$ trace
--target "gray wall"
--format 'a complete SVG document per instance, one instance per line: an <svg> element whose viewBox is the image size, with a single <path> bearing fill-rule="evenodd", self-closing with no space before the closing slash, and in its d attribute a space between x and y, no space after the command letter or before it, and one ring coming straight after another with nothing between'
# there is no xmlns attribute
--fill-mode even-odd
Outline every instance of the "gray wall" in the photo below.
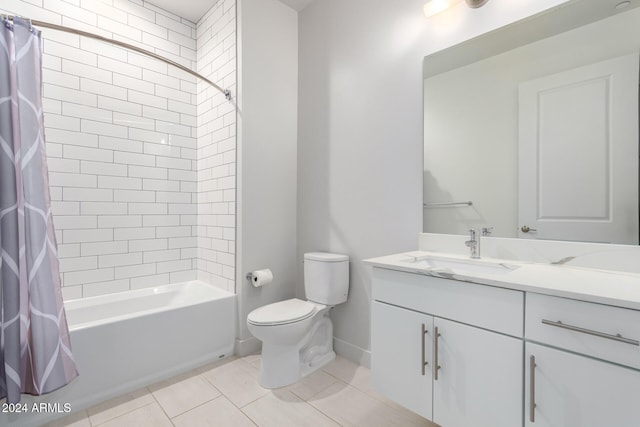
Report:
<svg viewBox="0 0 640 427"><path fill-rule="evenodd" d="M238 352L244 354L259 350L259 342L252 337L246 326L246 316L254 308L294 296L296 275L296 197L297 109L298 16L294 10L276 0L238 0L238 13L239 108L238 115L238 219L236 288L239 296ZM273 269L274 282L265 287L255 288L244 278L247 272L265 268Z"/></svg>
<svg viewBox="0 0 640 427"><path fill-rule="evenodd" d="M411 9L422 11L422 0L400 2L352 0L324 0L315 2L300 13L300 54L298 180L298 260L307 252L319 250L347 254L351 257L350 291L347 303L337 306L332 313L337 351L367 364L366 356L360 350L369 348L370 295L370 270L361 262L365 258L415 249L422 222L421 197L422 155L422 50L395 51L393 29ZM301 262L299 264L298 295L303 296Z"/></svg>
<svg viewBox="0 0 640 427"><path fill-rule="evenodd" d="M305 252L319 250L348 254L351 258L350 294L348 302L335 308L332 313L337 352L353 360L368 364L371 285L369 268L361 262L365 258L417 249L417 235L422 229L423 78L422 62L425 55L542 10L564 0L493 0L481 9L471 10L462 3L443 14L427 21L422 12L424 0L317 0L299 14L299 21L298 222L298 296L305 296L302 284L302 257Z"/></svg>

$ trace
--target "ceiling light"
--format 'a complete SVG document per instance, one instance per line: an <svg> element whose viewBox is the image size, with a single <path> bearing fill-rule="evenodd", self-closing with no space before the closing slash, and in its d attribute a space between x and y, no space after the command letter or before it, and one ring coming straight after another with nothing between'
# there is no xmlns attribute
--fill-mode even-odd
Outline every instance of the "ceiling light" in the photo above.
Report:
<svg viewBox="0 0 640 427"><path fill-rule="evenodd" d="M617 10L621 10L627 8L630 4L632 2L628 1L623 1L619 3L615 6L616 11Z"/></svg>
<svg viewBox="0 0 640 427"><path fill-rule="evenodd" d="M457 1L451 0L429 0L424 6L424 13L426 17L430 17L444 11L454 4L454 2L457 3Z"/></svg>
<svg viewBox="0 0 640 427"><path fill-rule="evenodd" d="M455 4L456 4L463 0L429 0L424 6L424 13L426 17L430 17L442 12ZM471 8L478 8L486 4L488 0L465 0L466 4Z"/></svg>
<svg viewBox="0 0 640 427"><path fill-rule="evenodd" d="M488 0L465 0L467 4L470 8L478 8L482 6L487 3Z"/></svg>

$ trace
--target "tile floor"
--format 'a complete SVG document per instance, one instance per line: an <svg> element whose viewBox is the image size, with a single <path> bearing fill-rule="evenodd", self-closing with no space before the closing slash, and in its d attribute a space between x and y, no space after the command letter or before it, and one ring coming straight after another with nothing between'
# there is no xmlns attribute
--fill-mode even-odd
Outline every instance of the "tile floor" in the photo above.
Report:
<svg viewBox="0 0 640 427"><path fill-rule="evenodd" d="M81 427L98 426L111 427L115 426L158 427L168 426L185 427L212 426L218 427L291 426L361 426L371 427L404 426L438 427L385 398L371 389L369 370L340 357L330 364L293 385L275 390L267 390L258 385L260 356L248 356L243 358L231 358L209 365L95 406L48 425Z"/></svg>

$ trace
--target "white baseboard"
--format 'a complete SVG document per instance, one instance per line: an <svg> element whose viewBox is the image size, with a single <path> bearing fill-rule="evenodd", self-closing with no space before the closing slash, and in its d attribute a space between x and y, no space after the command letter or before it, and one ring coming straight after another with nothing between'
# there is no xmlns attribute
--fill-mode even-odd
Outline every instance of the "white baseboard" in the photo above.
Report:
<svg viewBox="0 0 640 427"><path fill-rule="evenodd" d="M339 355L353 362L365 367L370 368L371 364L371 354L370 350L363 349L359 347L347 342L334 337L334 351Z"/></svg>
<svg viewBox="0 0 640 427"><path fill-rule="evenodd" d="M236 356L242 357L253 354L260 353L262 345L261 341L256 338L252 336L248 338L243 340L236 337L235 344L234 352Z"/></svg>
<svg viewBox="0 0 640 427"><path fill-rule="evenodd" d="M333 341L335 353L353 362L365 367L370 368L371 360L371 352L347 342L334 337ZM262 342L254 337L250 337L243 340L236 338L234 352L236 356L241 357L253 354L261 353Z"/></svg>

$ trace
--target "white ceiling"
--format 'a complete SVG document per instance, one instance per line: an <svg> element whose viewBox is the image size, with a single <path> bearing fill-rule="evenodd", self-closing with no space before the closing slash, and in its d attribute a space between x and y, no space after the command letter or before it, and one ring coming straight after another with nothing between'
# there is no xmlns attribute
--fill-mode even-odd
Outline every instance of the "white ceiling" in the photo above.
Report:
<svg viewBox="0 0 640 427"><path fill-rule="evenodd" d="M218 1L216 0L150 0L149 2L161 8L191 21L197 23L202 16ZM310 4L314 0L278 0L297 11L300 11Z"/></svg>

